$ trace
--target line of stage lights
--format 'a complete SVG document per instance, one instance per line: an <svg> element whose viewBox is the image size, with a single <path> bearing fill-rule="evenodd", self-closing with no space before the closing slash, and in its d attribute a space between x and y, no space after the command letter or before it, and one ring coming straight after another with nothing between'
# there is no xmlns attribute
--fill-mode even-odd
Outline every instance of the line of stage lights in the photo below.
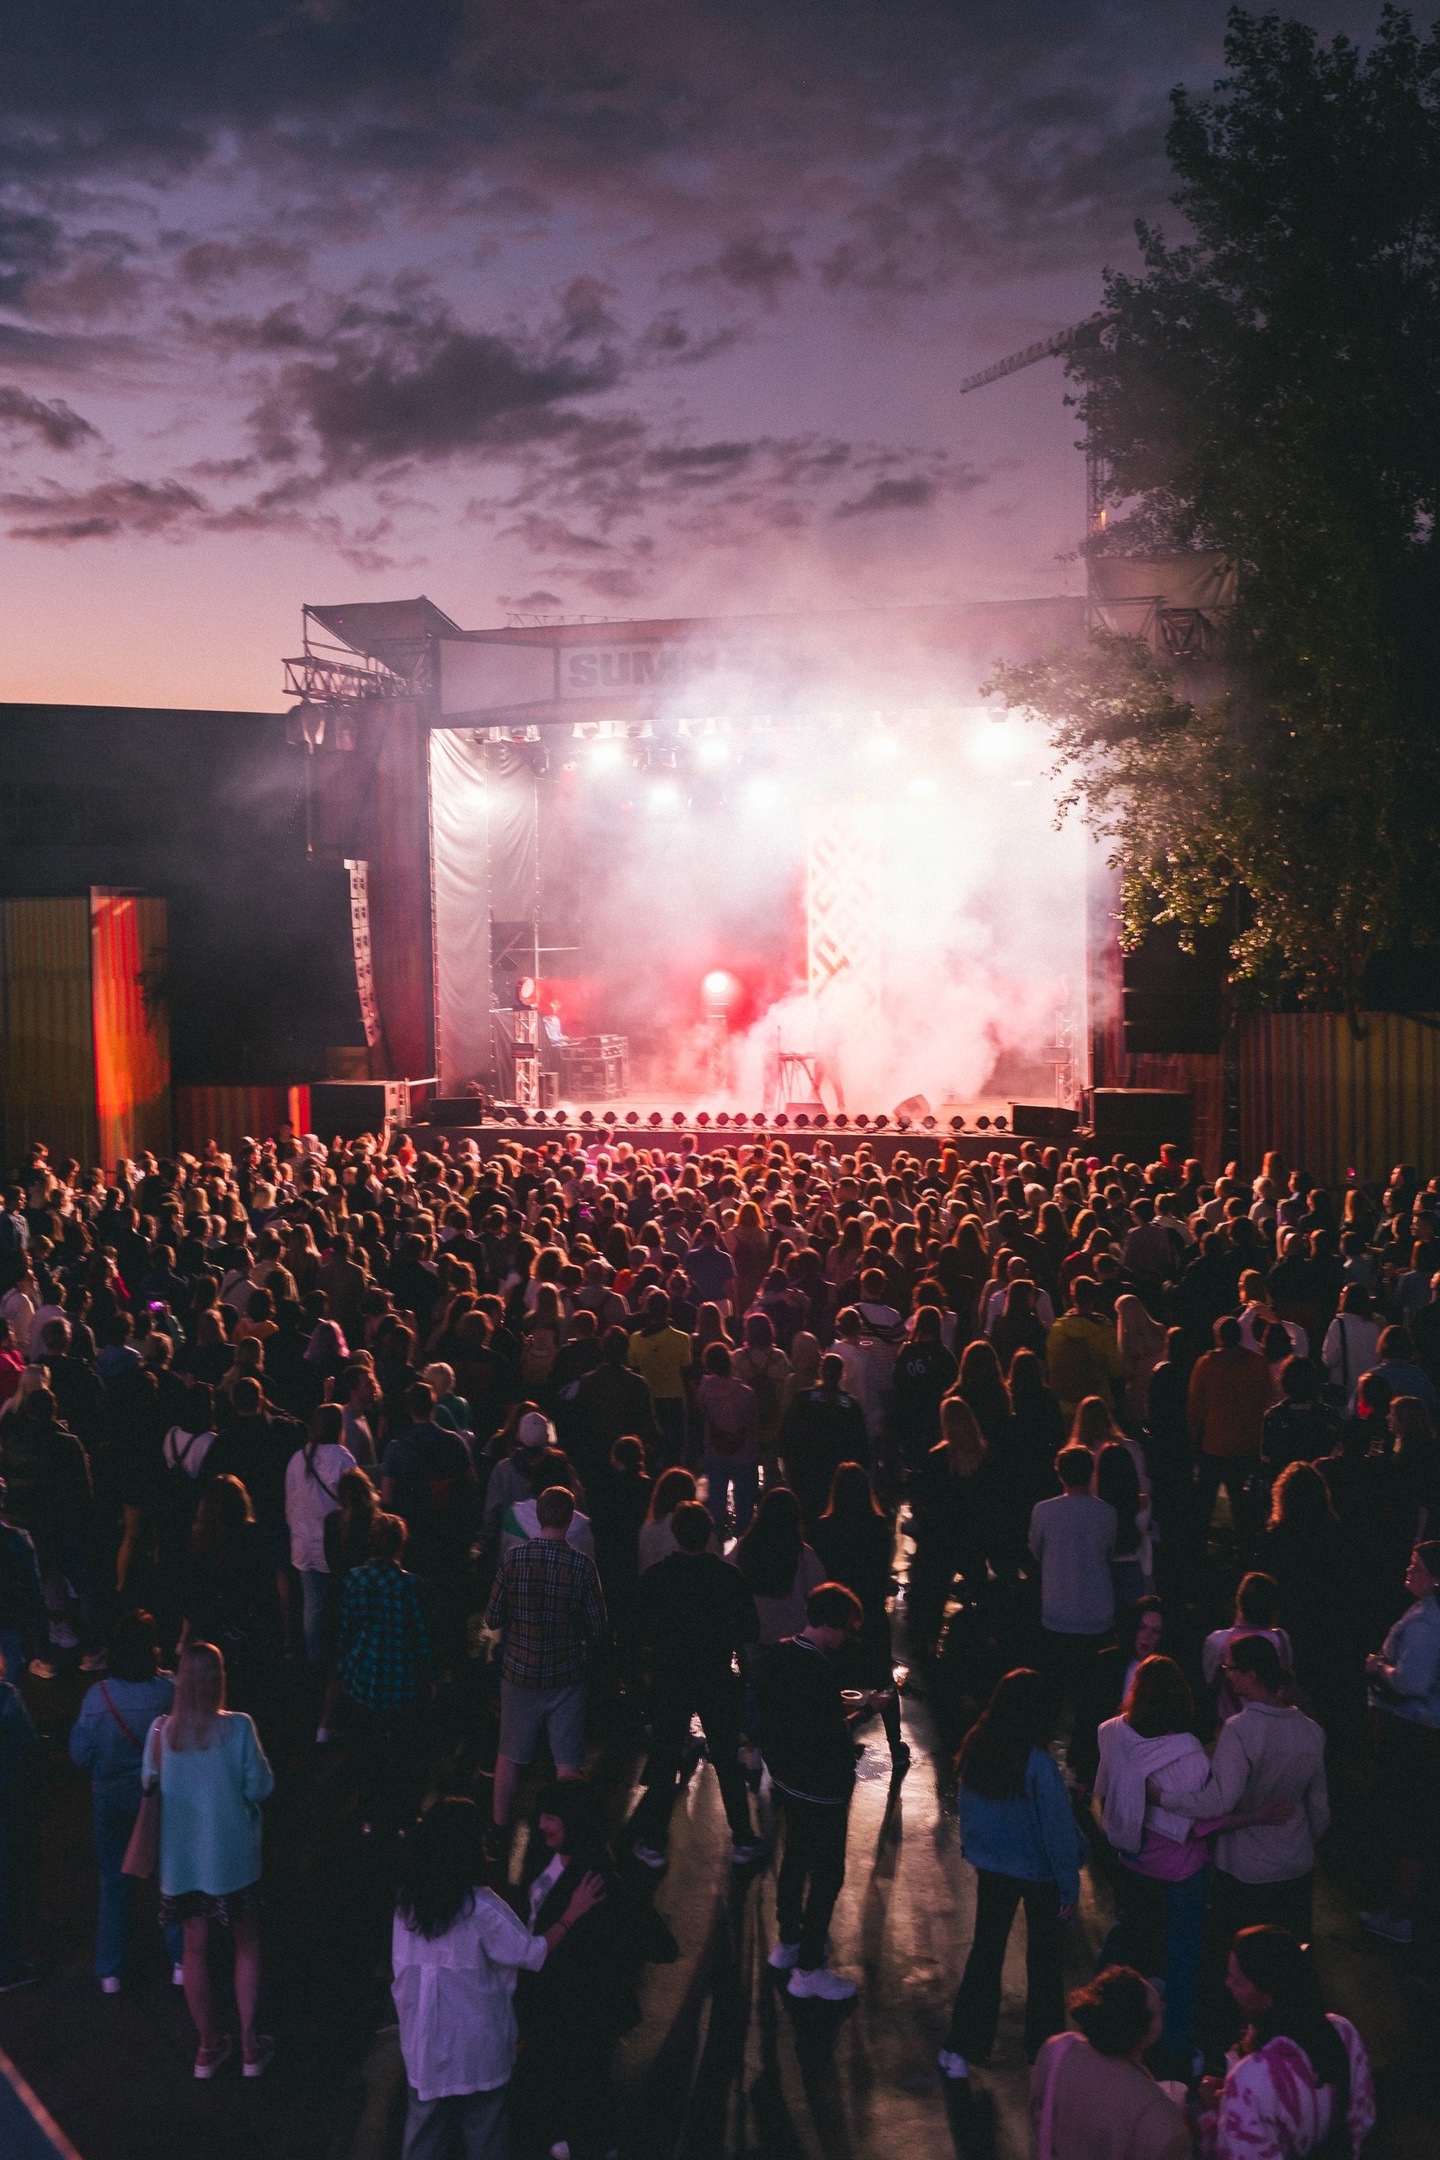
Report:
<svg viewBox="0 0 1440 2160"><path fill-rule="evenodd" d="M577 1128L588 1131L600 1128L618 1132L653 1131L691 1127L701 1130L747 1130L835 1132L862 1134L886 1132L937 1131L941 1122L932 1114L915 1121L907 1116L829 1114L822 1112L773 1115L700 1111L694 1115L677 1110L667 1119L660 1111L640 1112L546 1110L499 1104L478 1113L477 1122L511 1123L558 1130ZM1005 1117L978 1116L972 1129L962 1115L951 1116L947 1125L952 1132L1007 1133L1010 1125Z"/></svg>

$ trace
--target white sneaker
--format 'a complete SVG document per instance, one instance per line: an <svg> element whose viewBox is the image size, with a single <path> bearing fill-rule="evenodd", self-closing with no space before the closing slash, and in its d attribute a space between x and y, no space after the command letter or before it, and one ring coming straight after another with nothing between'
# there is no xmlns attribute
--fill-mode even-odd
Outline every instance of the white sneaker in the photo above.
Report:
<svg viewBox="0 0 1440 2160"><path fill-rule="evenodd" d="M937 2058L939 2066L946 2078L956 2082L968 2079L968 2062L964 2056L953 2050L941 2049Z"/></svg>
<svg viewBox="0 0 1440 2160"><path fill-rule="evenodd" d="M793 1971L798 1964L799 1954L799 1944L777 1941L768 1954L767 1963L770 1968L779 1971Z"/></svg>
<svg viewBox="0 0 1440 2160"><path fill-rule="evenodd" d="M1363 1926L1371 1932L1397 1945L1408 1946L1413 1942L1413 1928L1410 1919L1398 1919L1383 1911L1363 1911L1357 1914Z"/></svg>
<svg viewBox="0 0 1440 2160"><path fill-rule="evenodd" d="M117 1995L122 1987L118 1975L103 1975L100 1981L101 1990L104 1995Z"/></svg>
<svg viewBox="0 0 1440 2160"><path fill-rule="evenodd" d="M807 1972L797 1967L791 1972L786 1991L793 1997L838 2002L849 2000L857 1994L857 1983L834 1973L827 1967L819 1967Z"/></svg>

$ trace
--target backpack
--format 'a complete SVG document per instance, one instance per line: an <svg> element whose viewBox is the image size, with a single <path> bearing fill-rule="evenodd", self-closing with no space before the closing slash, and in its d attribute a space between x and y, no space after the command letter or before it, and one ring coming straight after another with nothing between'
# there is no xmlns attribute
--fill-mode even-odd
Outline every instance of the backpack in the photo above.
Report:
<svg viewBox="0 0 1440 2160"><path fill-rule="evenodd" d="M755 1353L748 1350L737 1355L733 1370L751 1389L755 1397L759 1422L762 1429L772 1428L779 1423L781 1413L781 1397L779 1385L769 1368L774 1352L767 1353L764 1366L757 1365Z"/></svg>

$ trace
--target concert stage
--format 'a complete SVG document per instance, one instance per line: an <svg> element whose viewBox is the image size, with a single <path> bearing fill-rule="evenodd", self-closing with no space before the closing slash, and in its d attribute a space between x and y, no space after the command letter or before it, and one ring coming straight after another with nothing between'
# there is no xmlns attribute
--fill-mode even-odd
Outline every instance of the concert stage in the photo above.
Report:
<svg viewBox="0 0 1440 2160"><path fill-rule="evenodd" d="M306 745L316 846L349 862L356 967L372 1077L435 1074L438 1097L512 1101L534 1127L610 1123L617 1132L788 1133L943 1136L953 1117L1008 1119L1011 1099L1073 1107L1087 1078L1086 842L1073 819L1056 829L1057 785L1043 732L984 703L979 687L998 659L1022 659L1072 641L1083 627L1080 602L1046 601L857 613L848 617L539 625L466 634L424 601L307 610L307 651L291 663L293 740Z"/></svg>

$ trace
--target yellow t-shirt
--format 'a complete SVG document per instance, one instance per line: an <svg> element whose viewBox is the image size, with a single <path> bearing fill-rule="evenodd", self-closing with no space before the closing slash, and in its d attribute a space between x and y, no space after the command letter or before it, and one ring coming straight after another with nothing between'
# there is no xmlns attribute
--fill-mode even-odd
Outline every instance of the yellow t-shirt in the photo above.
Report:
<svg viewBox="0 0 1440 2160"><path fill-rule="evenodd" d="M684 1399L684 1374L692 1364L690 1337L679 1330L668 1326L654 1335L637 1330L630 1339L629 1363L647 1382L653 1399Z"/></svg>

